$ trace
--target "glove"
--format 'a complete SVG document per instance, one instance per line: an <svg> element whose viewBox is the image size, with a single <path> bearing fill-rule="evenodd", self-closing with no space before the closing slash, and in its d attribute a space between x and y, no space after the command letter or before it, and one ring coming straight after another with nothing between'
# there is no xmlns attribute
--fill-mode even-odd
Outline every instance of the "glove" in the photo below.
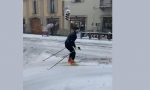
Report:
<svg viewBox="0 0 150 90"><path fill-rule="evenodd" d="M78 47L77 46L78 50L82 50L80 49L82 48Z"/></svg>
<svg viewBox="0 0 150 90"><path fill-rule="evenodd" d="M73 47L75 51L76 50L81 50L81 48L79 47Z"/></svg>

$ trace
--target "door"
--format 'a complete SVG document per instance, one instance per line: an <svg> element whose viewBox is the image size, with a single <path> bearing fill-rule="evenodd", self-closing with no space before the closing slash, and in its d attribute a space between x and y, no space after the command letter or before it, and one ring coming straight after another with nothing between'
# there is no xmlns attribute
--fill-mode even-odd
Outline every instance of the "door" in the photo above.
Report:
<svg viewBox="0 0 150 90"><path fill-rule="evenodd" d="M30 21L32 34L42 34L42 29L41 20L38 18L31 18L31 20Z"/></svg>
<svg viewBox="0 0 150 90"><path fill-rule="evenodd" d="M71 24L75 24L77 25L77 26L80 30L81 31L85 31L85 29L86 17L80 17L74 16L76 17L71 17ZM73 25L69 25L71 26ZM71 28L72 27L70 27L70 28Z"/></svg>
<svg viewBox="0 0 150 90"><path fill-rule="evenodd" d="M109 32L112 32L112 17L103 17L103 23L102 28L102 32L107 32L105 33Z"/></svg>

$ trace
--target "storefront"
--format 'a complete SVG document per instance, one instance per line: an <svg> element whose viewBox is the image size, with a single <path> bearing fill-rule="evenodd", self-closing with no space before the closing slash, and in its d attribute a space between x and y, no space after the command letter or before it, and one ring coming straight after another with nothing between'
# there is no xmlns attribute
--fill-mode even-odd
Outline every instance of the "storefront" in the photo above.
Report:
<svg viewBox="0 0 150 90"><path fill-rule="evenodd" d="M112 34L112 17L105 17L105 15L102 19L102 32L107 32L105 33L111 32Z"/></svg>
<svg viewBox="0 0 150 90"><path fill-rule="evenodd" d="M70 28L72 28L73 24L76 24L80 31L85 31L86 27L86 17L76 16L71 16L70 19L71 23L70 24Z"/></svg>

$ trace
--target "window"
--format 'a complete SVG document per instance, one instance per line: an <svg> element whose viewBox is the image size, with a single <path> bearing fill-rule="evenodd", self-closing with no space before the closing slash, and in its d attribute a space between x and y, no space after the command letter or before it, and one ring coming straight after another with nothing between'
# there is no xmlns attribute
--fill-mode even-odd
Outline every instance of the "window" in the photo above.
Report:
<svg viewBox="0 0 150 90"><path fill-rule="evenodd" d="M54 4L54 0L50 0L50 9L51 13L54 13L55 12L54 8L55 10Z"/></svg>
<svg viewBox="0 0 150 90"><path fill-rule="evenodd" d="M49 12L52 13L56 13L57 9L57 0L49 0L48 4L49 3L48 7L49 5Z"/></svg>
<svg viewBox="0 0 150 90"><path fill-rule="evenodd" d="M35 0L33 0L33 14L37 14L37 1Z"/></svg>
<svg viewBox="0 0 150 90"><path fill-rule="evenodd" d="M103 32L112 32L112 17L103 17L103 24L102 28Z"/></svg>

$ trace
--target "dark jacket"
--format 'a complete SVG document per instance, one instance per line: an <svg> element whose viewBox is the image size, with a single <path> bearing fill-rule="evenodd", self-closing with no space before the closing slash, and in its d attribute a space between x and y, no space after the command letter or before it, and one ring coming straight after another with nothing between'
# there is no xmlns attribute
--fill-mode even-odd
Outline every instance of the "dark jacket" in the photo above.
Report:
<svg viewBox="0 0 150 90"><path fill-rule="evenodd" d="M74 46L75 47L76 47L75 42L75 41L77 38L76 32L71 32L73 33L69 34L65 42L65 46L70 47Z"/></svg>

